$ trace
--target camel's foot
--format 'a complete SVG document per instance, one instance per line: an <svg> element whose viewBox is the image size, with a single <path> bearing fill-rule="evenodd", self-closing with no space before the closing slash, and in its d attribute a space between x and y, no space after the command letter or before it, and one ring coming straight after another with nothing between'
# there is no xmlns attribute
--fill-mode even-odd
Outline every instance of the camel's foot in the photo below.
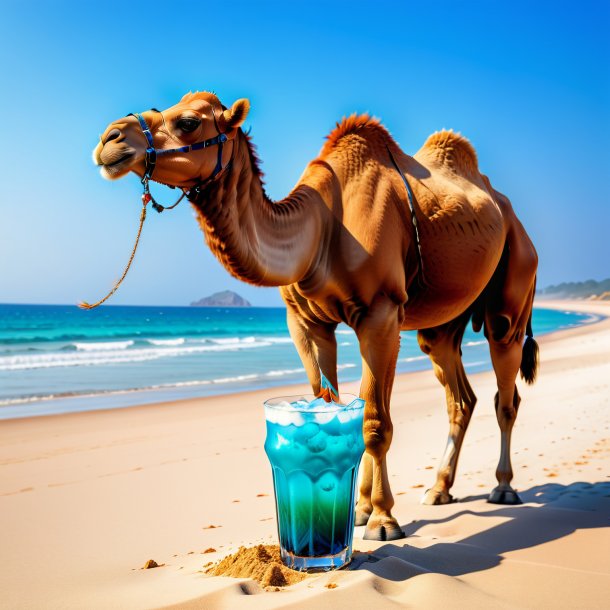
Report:
<svg viewBox="0 0 610 610"><path fill-rule="evenodd" d="M396 520L390 516L378 515L372 514L369 519L364 534L363 539L367 540L386 541L401 539L407 537Z"/></svg>
<svg viewBox="0 0 610 610"><path fill-rule="evenodd" d="M492 490L487 501L490 503L508 505L515 505L522 504L522 500L513 488L509 486L505 487L498 486Z"/></svg>
<svg viewBox="0 0 610 610"><path fill-rule="evenodd" d="M453 496L446 490L440 490L433 488L427 490L422 498L421 503L425 505L442 505L452 503L454 500Z"/></svg>
<svg viewBox="0 0 610 610"><path fill-rule="evenodd" d="M355 513L355 526L362 526L367 524L371 514L373 511L372 505L369 503L362 503L359 501L356 506Z"/></svg>

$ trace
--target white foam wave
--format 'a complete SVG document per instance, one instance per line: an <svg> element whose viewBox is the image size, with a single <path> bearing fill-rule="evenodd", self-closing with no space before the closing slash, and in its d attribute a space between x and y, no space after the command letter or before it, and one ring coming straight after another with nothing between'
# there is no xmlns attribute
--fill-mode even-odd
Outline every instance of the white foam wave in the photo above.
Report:
<svg viewBox="0 0 610 610"><path fill-rule="evenodd" d="M487 343L487 341L485 340L480 340L476 341L470 341L464 344L464 347L469 347L473 346L480 345Z"/></svg>
<svg viewBox="0 0 610 610"><path fill-rule="evenodd" d="M227 345L249 343L253 343L257 341L261 341L273 344L291 344L293 340L289 337L258 337L250 336L245 338L238 337L212 338L201 340L203 342L210 342L221 345Z"/></svg>
<svg viewBox="0 0 610 610"><path fill-rule="evenodd" d="M175 339L148 339L147 342L152 345L159 346L174 346L183 345L185 342L185 338L177 338Z"/></svg>
<svg viewBox="0 0 610 610"><path fill-rule="evenodd" d="M212 380L211 383L216 384L237 382L242 381L251 380L259 378L259 375L255 374L249 374L247 375L243 375L228 377L220 378Z"/></svg>
<svg viewBox="0 0 610 610"><path fill-rule="evenodd" d="M355 333L353 330L349 329L339 329L335 331L336 334L347 335L354 335Z"/></svg>
<svg viewBox="0 0 610 610"><path fill-rule="evenodd" d="M411 362L416 361L427 360L429 356L423 355L422 356L410 357L399 359L398 362Z"/></svg>
<svg viewBox="0 0 610 610"><path fill-rule="evenodd" d="M249 344L257 342L257 339L252 336L251 337L241 338L237 337L221 338L214 338L208 340L214 344L221 345Z"/></svg>
<svg viewBox="0 0 610 610"><path fill-rule="evenodd" d="M121 350L126 349L134 344L134 340L125 340L127 341L104 342L96 342L86 343L76 342L71 344L79 351L100 351Z"/></svg>
<svg viewBox="0 0 610 610"><path fill-rule="evenodd" d="M266 373L265 372L265 376L270 377L277 377L304 372L306 370L303 368L293 368L295 369L273 370L270 371Z"/></svg>
<svg viewBox="0 0 610 610"><path fill-rule="evenodd" d="M157 347L133 349L128 350L124 348L114 349L103 348L99 351L69 352L59 352L31 355L20 355L0 357L0 371L8 371L59 367L90 366L149 361L169 357L175 357L198 354L208 352L221 352L257 348L270 346L271 343L264 341L246 341L215 345L192 345Z"/></svg>

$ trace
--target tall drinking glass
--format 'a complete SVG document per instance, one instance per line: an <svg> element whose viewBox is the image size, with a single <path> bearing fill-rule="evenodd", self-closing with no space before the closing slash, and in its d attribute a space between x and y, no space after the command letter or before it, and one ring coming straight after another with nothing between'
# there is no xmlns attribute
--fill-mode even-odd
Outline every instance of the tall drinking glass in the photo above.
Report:
<svg viewBox="0 0 610 610"><path fill-rule="evenodd" d="M272 466L281 556L283 561L288 567L299 570L329 570L343 567L351 561L354 520L354 502L358 468L364 449L362 430L365 400L342 393L342 399L349 398L349 404L327 403L312 396L275 398L265 402L267 433L265 449Z"/></svg>

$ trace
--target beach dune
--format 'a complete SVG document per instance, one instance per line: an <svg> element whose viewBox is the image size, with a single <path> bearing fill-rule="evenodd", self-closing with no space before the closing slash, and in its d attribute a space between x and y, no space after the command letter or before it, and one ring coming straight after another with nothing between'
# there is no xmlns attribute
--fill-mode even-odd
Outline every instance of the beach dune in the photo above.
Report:
<svg viewBox="0 0 610 610"><path fill-rule="evenodd" d="M445 442L447 425L443 391L430 371L398 376L393 395L394 438L388 461L397 517L409 537L392 543L362 541L363 528L355 528L355 558L349 570L309 576L291 587L268 591L252 580L207 576L203 567L246 545L277 543L271 472L263 448L265 432L262 404L270 390L129 408L2 421L0 425L0 608L186 608L368 608L608 608L610 588L610 318L596 323L540 337L542 363L538 382L532 387L519 384L523 399L513 436L514 485L525 502L520 507L486 504L486 496L496 483L494 474L499 454L499 433L493 407L496 380L490 372L470 376L478 401L462 452L454 494L460 501L446 506L421 506L420 497L432 484ZM610 303L578 301L543 305L609 315ZM308 392L304 385L271 390L281 395ZM358 383L348 383L341 390L357 392ZM141 569L150 558L160 567Z"/></svg>

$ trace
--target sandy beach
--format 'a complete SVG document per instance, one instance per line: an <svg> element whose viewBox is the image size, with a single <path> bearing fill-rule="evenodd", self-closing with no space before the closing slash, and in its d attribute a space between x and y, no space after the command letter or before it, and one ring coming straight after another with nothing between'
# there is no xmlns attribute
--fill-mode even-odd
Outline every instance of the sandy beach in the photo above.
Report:
<svg viewBox="0 0 610 610"><path fill-rule="evenodd" d="M453 493L458 502L433 508L419 504L423 491L433 484L447 433L444 393L431 371L402 375L396 379L393 396L394 441L389 454L389 469L396 502L393 512L409 537L392 543L362 541L363 528L355 528L355 558L350 570L308 576L304 581L278 591L263 591L255 581L207 576L202 568L245 545L277 543L271 472L263 448L265 433L262 402L271 395L269 390L130 408L4 421L0 423L0 607L14 609L37 608L87 609L132 608L400 608L607 608L610 591L610 317L600 322L540 337L541 367L538 382L530 388L518 381L523 400L513 435L514 484L525 504L511 507L488 504L485 497L496 484L494 473L499 455L499 433L493 407L495 380L490 372L469 376L479 400L463 448ZM543 302L541 306L610 315L610 302ZM270 390L283 395L307 392L305 385ZM140 570L149 558L162 565L157 569ZM358 383L348 383L340 389L357 393Z"/></svg>

